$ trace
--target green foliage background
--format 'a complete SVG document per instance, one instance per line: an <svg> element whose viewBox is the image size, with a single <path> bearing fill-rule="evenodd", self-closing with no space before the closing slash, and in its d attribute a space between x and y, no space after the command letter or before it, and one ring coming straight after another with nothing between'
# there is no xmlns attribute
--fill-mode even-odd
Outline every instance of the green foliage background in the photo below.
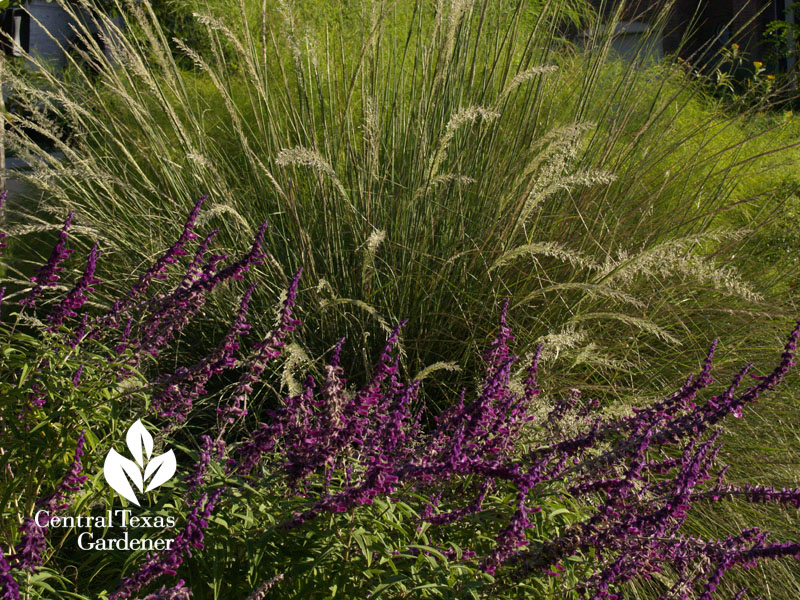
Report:
<svg viewBox="0 0 800 600"><path fill-rule="evenodd" d="M100 276L108 283L97 303L107 303L130 286L133 274L173 241L186 207L208 192L212 208L201 225L221 228L220 243L231 255L247 246L255 226L268 219L270 260L256 273L265 288L255 299L258 328L271 325L272 304L296 268L306 268L298 351L279 373L285 390L343 335L354 341L347 359L355 381L362 381L389 324L410 317L402 342L404 370L410 375L437 368L424 398L435 413L476 376L479 351L495 330L497 306L508 296L521 354L545 342L545 384L555 397L576 386L601 398L612 413L654 399L690 372L712 338L722 339L721 379L751 358L763 360L797 312L797 137L800 126L791 112L771 111L768 99L739 113L706 92L689 66L671 62L640 67L612 59L608 37L599 36L581 53L567 41L574 30L590 24L591 13L582 2L386 2L190 4L171 1L117 7L129 28L110 64L91 44L85 57L105 66L97 76L74 65L66 74L41 72L35 83L16 75L12 84L31 109L11 125L9 144L35 168L19 175L40 189L46 201L28 211L12 208L9 231L18 239L7 271L13 299L23 293L42 234L71 209L77 209L83 247L98 239L106 253ZM357 541L376 548L428 541L409 525L410 506L366 510L348 522L334 521L283 548L262 528L261 515L290 510L274 496L243 498L240 546L214 545L191 564L197 579L215 572L210 598L229 593L224 573L258 537L274 553L235 579L244 588L273 575L271 562L306 555L293 580L313 588L322 579L329 594L362 594L356 573L372 569L383 584L391 561L374 566ZM798 483L790 464L797 459L795 405L790 393L763 409L755 423L734 428L728 449L743 478ZM222 335L241 289L221 290L165 364L189 359ZM436 586L413 592L435 595L461 567L422 555L412 560L415 582L396 581L394 595L433 579ZM102 393L90 400L65 396L57 419L61 453L75 434L74 412L80 402L109 402ZM735 523L773 517L743 512L701 517L693 526L710 535L721 535ZM775 567L774 598L794 597L800 588L796 567ZM54 162L22 128L50 138L66 159ZM775 462L748 462L756 440L772 437L779 430L777 446L758 450ZM44 460L44 437L31 436L32 448L20 449L18 460ZM115 436L122 425L113 414L105 416L95 437ZM798 538L795 514L777 520L788 537ZM75 565L65 564L50 574L69 590L62 578ZM185 431L185 447L196 448L195 431ZM37 350L14 365L35 364ZM335 574L345 556L353 569ZM6 527L6 548L13 540L13 527Z"/></svg>

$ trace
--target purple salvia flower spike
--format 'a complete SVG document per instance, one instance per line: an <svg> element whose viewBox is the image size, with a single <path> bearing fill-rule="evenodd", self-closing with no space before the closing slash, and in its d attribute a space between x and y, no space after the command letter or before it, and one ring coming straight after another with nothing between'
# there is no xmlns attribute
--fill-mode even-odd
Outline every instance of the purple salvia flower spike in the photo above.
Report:
<svg viewBox="0 0 800 600"><path fill-rule="evenodd" d="M141 275L137 282L124 298L117 300L105 319L112 323L116 322L117 315L129 308L135 300L146 292L154 279L165 279L165 271L169 265L177 262L179 256L183 256L187 253L185 249L186 245L199 237L193 230L203 202L210 196L204 194L194 205L185 221L182 233L173 245L159 257L147 271ZM205 249L210 240L216 232L215 230L206 240Z"/></svg>
<svg viewBox="0 0 800 600"><path fill-rule="evenodd" d="M20 302L24 306L33 308L37 299L41 296L43 288L55 286L59 279L59 274L63 269L62 263L75 251L66 246L68 236L68 232L74 216L74 212L70 212L68 217L64 223L58 240L53 249L47 263L37 270L36 274L31 277L31 281L35 284L27 296Z"/></svg>
<svg viewBox="0 0 800 600"><path fill-rule="evenodd" d="M190 288L199 278L202 273L202 269L204 262L205 256L214 237L219 233L219 229L214 229L207 234L196 250L195 255L186 272L180 284L181 288L186 289Z"/></svg>
<svg viewBox="0 0 800 600"><path fill-rule="evenodd" d="M0 600L20 600L19 586L10 573L11 569L3 554L2 548L0 548Z"/></svg>
<svg viewBox="0 0 800 600"><path fill-rule="evenodd" d="M250 300L256 284L252 284L242 297L236 319L216 350L194 365L180 368L170 375L160 377L156 382L160 390L153 398L154 407L162 417L173 417L182 423L190 411L193 401L206 391L205 386L212 376L219 374L235 365L234 353L239 349L238 338L247 334L251 326L245 322Z"/></svg>
<svg viewBox="0 0 800 600"><path fill-rule="evenodd" d="M87 331L88 314L83 314L79 325L72 336L70 343L70 347L74 349L82 342Z"/></svg>
<svg viewBox="0 0 800 600"><path fill-rule="evenodd" d="M73 375L72 380L72 384L76 389L79 385L80 380L83 370L83 365L80 365Z"/></svg>
<svg viewBox="0 0 800 600"><path fill-rule="evenodd" d="M255 590L253 592L250 596L248 596L247 600L263 600L266 598L267 592L277 583L284 579L284 574L278 574L265 582Z"/></svg>
<svg viewBox="0 0 800 600"><path fill-rule="evenodd" d="M0 192L0 216L4 215L4 205L8 194L8 190L6 189ZM0 255L2 255L3 249L7 247L7 243L4 240L7 236L6 232L0 231Z"/></svg>
<svg viewBox="0 0 800 600"><path fill-rule="evenodd" d="M142 327L140 336L135 345L135 352L139 354L149 354L155 357L190 321L204 303L207 294L218 285L231 279L241 279L252 265L260 264L264 255L262 244L267 225L264 223L259 229L249 252L237 261L220 270L217 269L218 263L226 257L216 255L209 257L206 261L201 274L194 283L187 287L180 287L170 295L159 299L146 322Z"/></svg>
<svg viewBox="0 0 800 600"><path fill-rule="evenodd" d="M22 534L20 540L14 549L15 551L13 558L15 568L35 573L44 560L43 554L46 550L47 546L45 538L47 527L40 527L28 516L18 528L20 533Z"/></svg>
<svg viewBox="0 0 800 600"><path fill-rule="evenodd" d="M44 518L44 527L40 527L31 517L26 518L18 530L22 533L21 539L15 548L15 567L33 572L37 571L43 560L43 553L47 547L45 537L50 516L68 506L64 499L67 494L79 491L88 477L80 474L82 467L81 459L84 453L84 445L85 441L84 430L78 436L74 457L70 468L57 485L54 493L38 502L37 506L43 509L48 516Z"/></svg>
<svg viewBox="0 0 800 600"><path fill-rule="evenodd" d="M143 587L163 575L176 575L178 567L183 563L184 554L191 556L191 549L203 549L204 530L208 527L208 519L225 488L219 488L210 494L204 494L194 505L183 528L176 538L170 550L148 556L145 562L136 573L122 579L121 583L113 593L109 596L109 600L118 600L130 598L135 593Z"/></svg>
<svg viewBox="0 0 800 600"><path fill-rule="evenodd" d="M93 291L94 287L99 281L94 277L96 270L99 253L98 245L96 243L90 252L83 275L67 295L49 315L48 320L53 328L63 323L65 318L77 316L76 310L80 309L87 300L87 295Z"/></svg>
<svg viewBox="0 0 800 600"><path fill-rule="evenodd" d="M185 478L189 494L197 488L202 485L206 472L211 461L211 455L214 444L208 435L202 435L201 439L200 461L195 465L194 471Z"/></svg>
<svg viewBox="0 0 800 600"><path fill-rule="evenodd" d="M246 370L241 376L228 405L218 410L220 417L228 424L246 415L247 411L245 407L247 399L253 390L253 385L258 382L268 362L278 357L283 346L285 337L295 329L299 322L292 316L302 269L296 273L287 289L286 297L282 304L276 327L272 330L267 338L253 346L253 353L248 357Z"/></svg>
<svg viewBox="0 0 800 600"><path fill-rule="evenodd" d="M162 586L161 589L140 599L142 600L190 600L192 596L192 592L185 584L184 580L180 579L176 585L169 588Z"/></svg>

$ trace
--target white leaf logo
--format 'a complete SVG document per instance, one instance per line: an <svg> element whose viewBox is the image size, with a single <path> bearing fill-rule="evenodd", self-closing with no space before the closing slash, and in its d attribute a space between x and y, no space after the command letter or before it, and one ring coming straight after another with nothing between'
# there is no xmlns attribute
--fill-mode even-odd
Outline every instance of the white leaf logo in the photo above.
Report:
<svg viewBox="0 0 800 600"><path fill-rule="evenodd" d="M122 456L113 449L111 449L108 454L105 461L103 470L105 479L111 487L123 497L138 506L139 502L128 480L129 476L141 493L143 488L143 480L141 472L138 466L132 461Z"/></svg>
<svg viewBox="0 0 800 600"><path fill-rule="evenodd" d="M153 448L153 437L138 419L128 430L126 434L126 441L129 451L135 462L121 455L112 448L106 457L103 469L104 476L108 484L118 493L137 506L141 505L131 484L133 483L139 493L151 491L169 480L176 472L176 459L172 450L151 459ZM146 489L143 484L150 479Z"/></svg>
<svg viewBox="0 0 800 600"><path fill-rule="evenodd" d="M126 436L127 445L130 451L140 468L144 468L144 461L143 448L146 453L146 457L148 461L152 453L153 445L153 438L143 425L139 419L128 430Z"/></svg>
<svg viewBox="0 0 800 600"><path fill-rule="evenodd" d="M149 462L144 473L144 481L147 481L152 474L153 477L145 491L148 492L158 487L170 479L174 474L176 470L176 460L173 451L170 450Z"/></svg>

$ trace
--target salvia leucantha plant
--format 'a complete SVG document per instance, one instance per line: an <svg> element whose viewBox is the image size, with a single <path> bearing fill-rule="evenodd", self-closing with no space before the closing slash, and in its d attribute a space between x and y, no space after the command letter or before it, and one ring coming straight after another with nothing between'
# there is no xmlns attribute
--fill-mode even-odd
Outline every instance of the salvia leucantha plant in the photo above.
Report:
<svg viewBox="0 0 800 600"><path fill-rule="evenodd" d="M759 376L746 364L720 393L709 395L716 344L712 344L699 371L664 399L620 417L601 416L596 401L584 402L576 391L535 419L543 399L537 379L539 352L525 365L512 352L514 338L502 307L496 336L483 353L484 371L474 391L464 390L441 415L425 415L418 398L422 381L402 378L399 353L403 322L393 329L365 385L348 384L340 358L343 339L293 393L279 399L273 380L294 331L300 272L289 282L273 330L257 336L246 320L257 281L248 284L227 334L197 363L168 367L160 359L192 323L215 288L244 278L264 257L262 225L246 255L231 258L212 251L213 231L202 237L194 229L203 199L192 208L180 237L140 277L130 291L105 310L86 310L86 301L101 282L102 250L95 244L80 275L65 293L50 293L68 270L71 213L46 263L33 273L30 286L3 300L1 341L3 542L0 551L0 593L4 599L51 597L126 599L245 598L624 598L627 583L658 575L660 598L717 599L724 573L768 559L800 556L800 542L775 542L757 527L720 539L704 539L682 531L688 512L731 500L799 507L800 489L729 485L717 460L725 417L739 416L764 393L776 387L794 364L800 323L791 332L776 367ZM177 515L170 549L152 552L73 552L77 530L50 526L58 516L101 512L117 503L98 475L101 458L131 420L140 416L153 426L159 444L183 443L183 476L150 501L149 510ZM733 590L736 598L750 597L747 590ZM35 523L33 513L44 510L47 516Z"/></svg>

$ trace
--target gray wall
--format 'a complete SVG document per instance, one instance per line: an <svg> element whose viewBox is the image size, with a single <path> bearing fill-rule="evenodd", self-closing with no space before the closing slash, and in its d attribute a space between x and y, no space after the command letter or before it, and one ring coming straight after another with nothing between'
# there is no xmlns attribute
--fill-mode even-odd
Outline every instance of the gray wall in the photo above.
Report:
<svg viewBox="0 0 800 600"><path fill-rule="evenodd" d="M29 43L29 53L42 59L59 69L66 65L67 59L65 54L81 30L81 26L73 19L55 2L47 2L43 0L29 0L25 7L31 15ZM98 28L92 24L88 17L81 17L87 25L90 32L96 32ZM31 61L26 61L29 68L35 68Z"/></svg>

